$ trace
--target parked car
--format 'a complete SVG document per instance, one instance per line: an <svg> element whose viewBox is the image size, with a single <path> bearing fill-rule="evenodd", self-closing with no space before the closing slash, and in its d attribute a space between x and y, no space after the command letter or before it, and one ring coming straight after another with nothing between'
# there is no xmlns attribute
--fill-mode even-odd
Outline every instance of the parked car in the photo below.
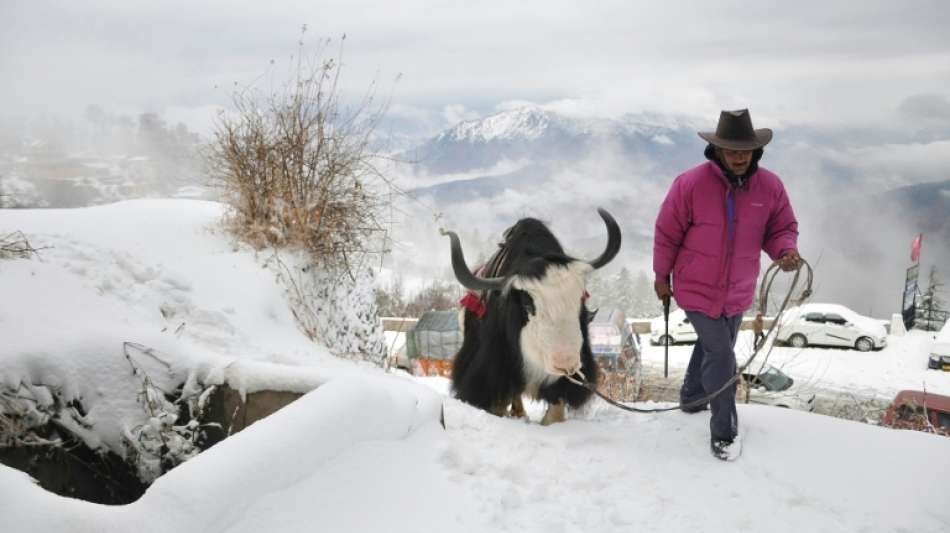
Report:
<svg viewBox="0 0 950 533"><path fill-rule="evenodd" d="M934 343L931 349L928 364L928 368L933 369L938 369L946 371L950 371L950 321L948 321L936 336Z"/></svg>
<svg viewBox="0 0 950 533"><path fill-rule="evenodd" d="M803 305L786 311L781 320L776 339L795 347L800 348L811 345L846 347L864 351L883 348L887 342L887 333L883 324L878 321L861 315L842 305L834 304L816 304Z"/></svg>
<svg viewBox="0 0 950 533"><path fill-rule="evenodd" d="M941 395L912 390L903 390L898 393L892 403L882 416L881 425L903 429L911 429L928 431L933 430L939 431L945 434L950 434L950 396Z"/></svg>
<svg viewBox="0 0 950 533"><path fill-rule="evenodd" d="M665 331L664 317L662 316L655 318L651 321L651 343L655 345L672 344L684 342L696 342L698 338L697 334L686 313L681 308L670 312L669 319L669 328L668 335Z"/></svg>
<svg viewBox="0 0 950 533"><path fill-rule="evenodd" d="M641 369L642 365L639 338L627 325L622 311L600 309L595 315L588 325L589 340L592 353L601 370L598 386L605 393L617 400L630 401L636 400L639 393L642 380Z"/></svg>
<svg viewBox="0 0 950 533"><path fill-rule="evenodd" d="M748 384L749 392L749 402L786 408L791 408L806 411L813 411L815 407L815 394L809 394L798 391L793 388L795 380L775 367L769 366L757 375L750 373L742 373L744 383ZM745 398L742 390L736 398L742 402Z"/></svg>

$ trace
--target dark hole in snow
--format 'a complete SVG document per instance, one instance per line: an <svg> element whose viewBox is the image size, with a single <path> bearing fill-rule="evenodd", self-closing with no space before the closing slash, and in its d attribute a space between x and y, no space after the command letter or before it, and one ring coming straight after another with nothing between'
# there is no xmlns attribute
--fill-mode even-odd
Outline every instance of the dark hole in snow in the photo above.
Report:
<svg viewBox="0 0 950 533"><path fill-rule="evenodd" d="M48 440L62 439L58 445L36 444L16 446L11 438L9 443L0 434L0 463L27 473L43 488L58 495L109 505L122 505L135 502L150 485L137 476L136 466L110 451L102 452L88 448L84 443L61 430L48 425L32 428L35 435ZM247 394L246 401L242 401L239 391L224 385L213 388L207 405L199 418L200 428L194 443L202 452L236 432L273 413L300 397L301 393L278 391L260 391ZM181 409L177 424L187 424L191 416L188 409ZM68 405L81 413L86 413L79 401L73 401ZM165 474L176 466L162 459L162 469ZM173 402L177 399L175 395L166 395L166 399Z"/></svg>
<svg viewBox="0 0 950 533"><path fill-rule="evenodd" d="M60 495L108 505L120 505L135 502L145 491L148 486L137 478L134 468L117 455L111 452L100 454L71 439L66 439L62 446L43 445L5 448L0 448L0 462L29 474L46 490Z"/></svg>

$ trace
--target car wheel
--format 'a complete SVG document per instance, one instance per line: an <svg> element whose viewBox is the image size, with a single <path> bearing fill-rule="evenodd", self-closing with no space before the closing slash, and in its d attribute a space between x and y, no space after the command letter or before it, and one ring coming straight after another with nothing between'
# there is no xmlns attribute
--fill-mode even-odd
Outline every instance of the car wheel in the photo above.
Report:
<svg viewBox="0 0 950 533"><path fill-rule="evenodd" d="M855 346L857 350L864 352L870 351L874 347L873 342L870 338L866 337L861 337L856 341Z"/></svg>
<svg viewBox="0 0 950 533"><path fill-rule="evenodd" d="M791 336L788 341L790 345L796 348L805 348L808 344L806 337L804 335L796 333Z"/></svg>
<svg viewBox="0 0 950 533"><path fill-rule="evenodd" d="M668 335L662 335L658 340L658 344L662 346L668 346L674 344L672 337Z"/></svg>

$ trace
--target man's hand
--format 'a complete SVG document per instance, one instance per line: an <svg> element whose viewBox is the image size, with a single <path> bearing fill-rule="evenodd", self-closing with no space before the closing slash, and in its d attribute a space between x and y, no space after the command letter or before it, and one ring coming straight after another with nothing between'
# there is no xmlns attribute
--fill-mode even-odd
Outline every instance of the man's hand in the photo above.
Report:
<svg viewBox="0 0 950 533"><path fill-rule="evenodd" d="M799 254L796 250L792 250L785 253L779 260L779 265L782 271L789 272L797 270L801 264L801 258Z"/></svg>
<svg viewBox="0 0 950 533"><path fill-rule="evenodd" d="M655 281L654 285L654 289L658 298L664 301L668 300L672 295L673 293L668 282L662 281Z"/></svg>

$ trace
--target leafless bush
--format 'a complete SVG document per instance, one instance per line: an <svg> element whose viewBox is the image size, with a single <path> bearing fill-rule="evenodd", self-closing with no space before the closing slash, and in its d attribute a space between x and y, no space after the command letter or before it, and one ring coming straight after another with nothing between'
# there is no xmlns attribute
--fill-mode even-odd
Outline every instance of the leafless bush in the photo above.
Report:
<svg viewBox="0 0 950 533"><path fill-rule="evenodd" d="M346 107L341 103L339 84L341 74L342 40L336 57L326 57L331 41L326 39L307 60L302 40L288 80L269 93L251 86L241 88L232 94L233 112L218 115L212 142L205 149L205 159L214 182L220 186L232 210L230 229L255 246L301 246L315 259L352 273L353 264L370 251L372 237L382 231L381 208L387 204L380 185L388 182L377 168L378 157L370 148L371 137L386 108L375 101L375 83L356 106Z"/></svg>
<svg viewBox="0 0 950 533"><path fill-rule="evenodd" d="M377 287L374 292L375 302L381 316L419 317L426 312L432 310L448 310L457 308L459 299L463 296L458 284L436 279L431 281L413 296L407 297L404 293L402 278L396 277L387 288Z"/></svg>
<svg viewBox="0 0 950 533"><path fill-rule="evenodd" d="M0 237L0 259L15 258L28 258L32 255L37 253L38 249L34 248L22 232L18 231Z"/></svg>

